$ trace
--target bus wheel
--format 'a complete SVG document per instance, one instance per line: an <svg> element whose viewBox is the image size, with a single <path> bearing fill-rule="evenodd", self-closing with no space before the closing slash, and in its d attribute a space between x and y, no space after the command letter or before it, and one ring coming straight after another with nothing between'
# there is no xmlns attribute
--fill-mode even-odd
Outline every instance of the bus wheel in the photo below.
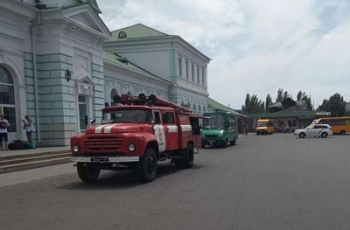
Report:
<svg viewBox="0 0 350 230"><path fill-rule="evenodd" d="M230 145L236 145L236 136L233 141L230 142Z"/></svg>
<svg viewBox="0 0 350 230"><path fill-rule="evenodd" d="M340 135L345 135L346 133L346 131L345 130L341 130L340 133Z"/></svg>

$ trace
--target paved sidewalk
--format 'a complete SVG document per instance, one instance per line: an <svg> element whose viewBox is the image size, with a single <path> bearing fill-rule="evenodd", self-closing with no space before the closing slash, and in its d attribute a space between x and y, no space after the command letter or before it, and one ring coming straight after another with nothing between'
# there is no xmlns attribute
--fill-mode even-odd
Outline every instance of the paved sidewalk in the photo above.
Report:
<svg viewBox="0 0 350 230"><path fill-rule="evenodd" d="M52 153L56 153L60 152L63 153L70 152L70 148L69 146L65 146L63 147L39 147L35 149L17 150L0 150L0 160L2 158L14 156L18 157L23 156L31 155L36 154L48 153L48 154Z"/></svg>

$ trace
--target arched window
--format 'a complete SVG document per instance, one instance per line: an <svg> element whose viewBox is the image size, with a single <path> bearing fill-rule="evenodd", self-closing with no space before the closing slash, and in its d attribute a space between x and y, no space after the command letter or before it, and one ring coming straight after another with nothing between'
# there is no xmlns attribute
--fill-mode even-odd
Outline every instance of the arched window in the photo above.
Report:
<svg viewBox="0 0 350 230"><path fill-rule="evenodd" d="M10 127L8 127L8 132L16 132L17 128L16 127L16 120L15 105L14 84L12 76L10 72L4 67L0 65L0 113L3 113L5 117L9 122L10 123Z"/></svg>
<svg viewBox="0 0 350 230"><path fill-rule="evenodd" d="M120 33L119 31L118 38L126 38L127 36L125 32L124 31L121 31Z"/></svg>

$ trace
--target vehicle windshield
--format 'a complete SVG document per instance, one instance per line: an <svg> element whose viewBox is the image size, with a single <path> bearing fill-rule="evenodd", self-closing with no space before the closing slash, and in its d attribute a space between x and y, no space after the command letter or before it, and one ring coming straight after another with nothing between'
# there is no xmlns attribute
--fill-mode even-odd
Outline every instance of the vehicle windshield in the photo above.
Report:
<svg viewBox="0 0 350 230"><path fill-rule="evenodd" d="M204 129L224 129L225 127L225 118L223 114L212 114L208 115L212 118L208 119L205 119L204 122Z"/></svg>
<svg viewBox="0 0 350 230"><path fill-rule="evenodd" d="M267 122L259 122L257 125L257 127L267 127Z"/></svg>
<svg viewBox="0 0 350 230"><path fill-rule="evenodd" d="M151 111L147 110L118 110L116 111L109 111L103 112L102 124L115 123L152 123L152 115Z"/></svg>

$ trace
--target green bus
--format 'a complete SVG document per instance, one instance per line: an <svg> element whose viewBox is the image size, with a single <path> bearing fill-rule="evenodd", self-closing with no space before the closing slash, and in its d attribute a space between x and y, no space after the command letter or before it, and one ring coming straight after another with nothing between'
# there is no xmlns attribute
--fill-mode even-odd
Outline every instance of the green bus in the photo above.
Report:
<svg viewBox="0 0 350 230"><path fill-rule="evenodd" d="M208 145L213 146L220 146L226 148L230 142L230 145L235 145L239 135L238 128L238 115L230 112L220 111L215 112L202 114L203 116L211 118L204 119L203 123L202 132L201 142L202 144L202 148L204 148Z"/></svg>

